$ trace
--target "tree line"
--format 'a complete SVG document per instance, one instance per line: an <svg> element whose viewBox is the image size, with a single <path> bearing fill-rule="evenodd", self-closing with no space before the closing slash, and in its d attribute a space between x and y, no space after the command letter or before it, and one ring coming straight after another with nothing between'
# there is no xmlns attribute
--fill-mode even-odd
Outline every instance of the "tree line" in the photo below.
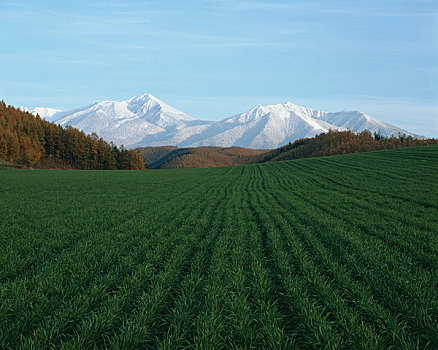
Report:
<svg viewBox="0 0 438 350"><path fill-rule="evenodd" d="M292 143L290 142L284 146L260 155L253 157L251 163L305 158L334 155L364 152L415 146L438 144L438 139L426 139L403 135L385 137L376 131L373 135L368 129L360 133L355 133L351 131L333 131L331 130L326 133L319 134L313 138L306 138L300 139Z"/></svg>
<svg viewBox="0 0 438 350"><path fill-rule="evenodd" d="M125 149L123 145L119 148L111 142L107 142L94 133L90 135L70 126L64 127L44 120L38 115L34 116L28 112L24 112L12 106L7 106L4 101L0 101L0 159L27 167L44 168L87 169L145 169L146 165L139 151Z"/></svg>

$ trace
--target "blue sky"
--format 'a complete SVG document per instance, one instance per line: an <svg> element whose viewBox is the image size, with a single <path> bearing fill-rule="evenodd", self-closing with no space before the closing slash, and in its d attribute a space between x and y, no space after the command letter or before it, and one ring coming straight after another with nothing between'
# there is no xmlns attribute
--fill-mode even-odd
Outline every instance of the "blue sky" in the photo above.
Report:
<svg viewBox="0 0 438 350"><path fill-rule="evenodd" d="M58 1L0 1L0 98L13 105L54 107L68 109L89 104L99 100L121 100L146 92L197 118L215 120L243 112L258 104L264 105L289 101L301 105L333 111L348 109L358 110L390 123L427 136L438 137L438 7L435 1L408 0L326 1L232 0L174 1Z"/></svg>

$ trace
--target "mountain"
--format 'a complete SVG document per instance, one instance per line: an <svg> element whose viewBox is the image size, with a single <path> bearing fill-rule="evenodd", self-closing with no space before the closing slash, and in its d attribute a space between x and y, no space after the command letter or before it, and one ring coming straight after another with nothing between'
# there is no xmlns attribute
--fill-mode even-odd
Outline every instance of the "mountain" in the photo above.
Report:
<svg viewBox="0 0 438 350"><path fill-rule="evenodd" d="M196 122L196 119L189 116L183 113L148 94L144 94L121 102L115 101L105 101L97 102L91 105L68 111L60 111L50 116L47 120L53 121L61 125L70 125L80 129L87 133L95 132L101 137L108 141L112 141L118 145L124 144L126 147L130 147L143 141L143 139L158 134L168 133L170 130L182 128L191 122Z"/></svg>
<svg viewBox="0 0 438 350"><path fill-rule="evenodd" d="M31 113L39 113L43 118L64 125L70 125L89 133L95 132L104 139L129 148L172 145L180 147L214 146L225 147L235 146L258 149L276 148L301 138L310 137L333 130L338 131L350 130L356 132L360 132L366 129L387 136L402 134L419 136L405 130L378 120L358 111L326 112L296 105L290 102L281 104L264 106L259 105L246 112L216 122L199 120L192 117L168 105L148 93L123 101L101 101L88 106L64 112L60 110L35 108Z"/></svg>
<svg viewBox="0 0 438 350"><path fill-rule="evenodd" d="M24 112L28 112L34 115L38 114L40 117L50 121L55 114L59 112L62 112L62 110L58 109L43 107L38 107L31 110L23 106L20 106L19 109Z"/></svg>

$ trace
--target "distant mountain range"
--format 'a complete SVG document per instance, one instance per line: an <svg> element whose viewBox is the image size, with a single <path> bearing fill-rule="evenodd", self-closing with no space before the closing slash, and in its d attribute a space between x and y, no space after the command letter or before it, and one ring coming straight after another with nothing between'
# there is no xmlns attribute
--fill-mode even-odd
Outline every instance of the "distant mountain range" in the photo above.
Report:
<svg viewBox="0 0 438 350"><path fill-rule="evenodd" d="M218 121L207 121L194 118L168 105L148 93L122 101L102 101L83 107L67 111L50 108L21 109L39 115L46 120L55 122L64 126L70 125L87 133L94 132L107 141L130 148L171 145L181 147L213 146L226 147L236 146L257 149L268 149L275 148L304 137L311 137L330 130L348 130L360 132L366 129L372 132L378 132L385 136L404 134L417 137L420 136L356 111L326 112L296 105L290 102L281 104L264 106L259 105L246 112Z"/></svg>

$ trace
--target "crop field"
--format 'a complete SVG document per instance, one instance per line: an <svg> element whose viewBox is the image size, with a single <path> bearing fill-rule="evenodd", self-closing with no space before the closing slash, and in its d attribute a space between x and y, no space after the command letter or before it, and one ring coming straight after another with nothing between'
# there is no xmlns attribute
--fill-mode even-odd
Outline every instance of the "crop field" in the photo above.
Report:
<svg viewBox="0 0 438 350"><path fill-rule="evenodd" d="M219 168L136 171L86 171L0 170L0 349L87 349L102 348L125 349L222 349L239 348L288 349L301 348L390 349L438 348L438 146L427 146L367 153Z"/></svg>

